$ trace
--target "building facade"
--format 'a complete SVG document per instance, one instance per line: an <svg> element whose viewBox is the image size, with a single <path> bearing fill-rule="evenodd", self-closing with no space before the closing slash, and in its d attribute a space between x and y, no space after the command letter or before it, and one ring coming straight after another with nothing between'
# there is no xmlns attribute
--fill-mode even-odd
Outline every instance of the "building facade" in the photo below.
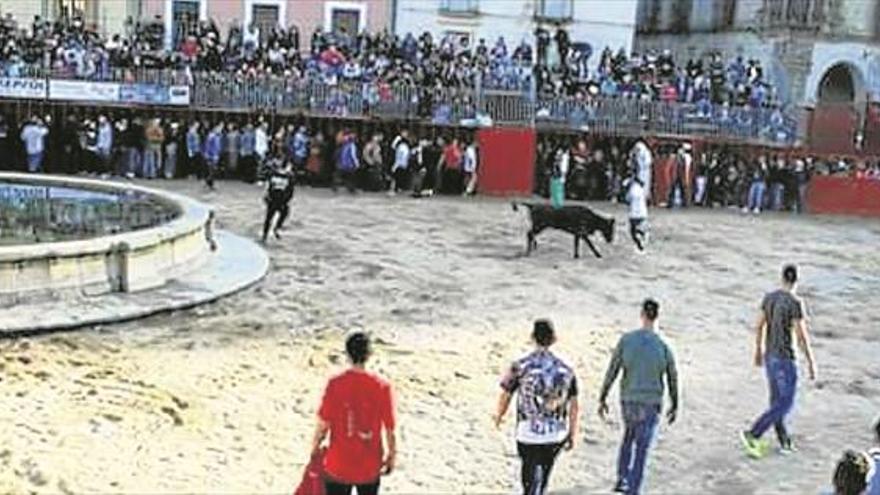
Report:
<svg viewBox="0 0 880 495"><path fill-rule="evenodd" d="M398 34L430 32L436 37L451 34L460 37L467 37L473 45L483 38L491 48L499 37L503 36L510 49L525 39L534 45L534 34L537 28L542 27L552 31L558 26L566 29L569 33L572 43L588 43L592 50L591 64L598 63L599 53L606 47L630 49L633 41L638 0L398 0L394 7L394 30Z"/></svg>
<svg viewBox="0 0 880 495"><path fill-rule="evenodd" d="M137 20L142 14L142 0L0 0L0 15L11 14L19 23L21 27L29 27L36 16L45 19L53 20L66 15L71 17L77 15L81 16L86 26L106 36L119 33L125 33L128 20Z"/></svg>
<svg viewBox="0 0 880 495"><path fill-rule="evenodd" d="M747 59L759 59L783 101L813 109L818 104L849 104L861 113L869 101L880 101L880 1L876 0L639 0L636 50L670 49L682 60L719 51L727 59L740 55Z"/></svg>
<svg viewBox="0 0 880 495"><path fill-rule="evenodd" d="M174 44L175 34L185 30L188 24L209 19L213 20L224 34L233 25L247 25L254 23L266 31L274 25L296 26L300 33L301 43L307 48L312 32L319 27L328 31L344 29L348 32L364 30L379 30L388 27L391 19L391 0L141 0L143 18L156 20L164 24L167 46Z"/></svg>

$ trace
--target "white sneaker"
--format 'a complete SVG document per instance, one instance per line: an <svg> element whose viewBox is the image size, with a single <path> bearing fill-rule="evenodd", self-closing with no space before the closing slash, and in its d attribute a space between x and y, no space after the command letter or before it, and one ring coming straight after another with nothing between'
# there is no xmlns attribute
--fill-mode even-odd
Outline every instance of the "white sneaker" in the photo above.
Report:
<svg viewBox="0 0 880 495"><path fill-rule="evenodd" d="M760 208L755 208L752 213L756 215L760 214L761 212Z"/></svg>

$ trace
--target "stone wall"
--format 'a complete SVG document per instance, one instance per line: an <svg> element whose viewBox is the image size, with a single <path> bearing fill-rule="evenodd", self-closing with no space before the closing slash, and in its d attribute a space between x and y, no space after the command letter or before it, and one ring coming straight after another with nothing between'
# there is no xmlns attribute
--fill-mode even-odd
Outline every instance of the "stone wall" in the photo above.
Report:
<svg viewBox="0 0 880 495"><path fill-rule="evenodd" d="M210 238L213 214L207 206L179 195L156 191L127 184L63 177L0 173L0 181L22 182L105 191L135 190L152 195L158 200L180 209L183 214L168 223L152 228L86 240L18 245L0 247L0 308L35 299L64 297L74 295L94 295L117 291L136 291L160 287L181 274L196 268L205 260L212 247Z"/></svg>

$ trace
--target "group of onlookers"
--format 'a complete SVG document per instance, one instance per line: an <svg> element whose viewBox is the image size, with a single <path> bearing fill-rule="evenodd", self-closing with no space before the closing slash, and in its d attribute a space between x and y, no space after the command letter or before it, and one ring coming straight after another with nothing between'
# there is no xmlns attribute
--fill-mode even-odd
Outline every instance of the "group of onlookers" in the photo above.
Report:
<svg viewBox="0 0 880 495"><path fill-rule="evenodd" d="M536 193L549 196L549 180L554 170L559 170L563 178L567 198L623 201L625 194L624 181L636 167L635 160L647 161L642 165L654 171L646 186L651 204L672 207L702 206L707 207L738 207L744 212L759 213L763 211L805 211L807 186L814 174L847 174L857 178L880 180L880 162L856 162L845 160L822 160L811 157L792 157L766 154L748 155L734 149L713 147L695 152L690 143L647 145L648 153L635 153L635 143L645 141L614 138L589 141L582 137L572 138L545 135L538 143Z"/></svg>
<svg viewBox="0 0 880 495"><path fill-rule="evenodd" d="M115 115L104 114L83 116L72 115L55 123L50 116L32 116L18 127L0 117L0 148L8 150L6 166L31 172L88 173L147 179L184 177L194 175L201 177L213 188L215 177L236 178L253 182L265 178L268 171L290 163L299 181L317 185L345 186L350 190L389 190L393 193L410 191L417 196L427 196L435 192L475 194L479 156L475 139L469 134L428 129L418 134L413 130L380 124L361 126L292 120L268 122L262 115L254 119L214 121L156 114L151 116L126 112ZM16 156L23 156L23 166L16 167Z"/></svg>
<svg viewBox="0 0 880 495"><path fill-rule="evenodd" d="M365 369L373 350L369 336L359 331L348 338L345 347L352 367L328 380L318 411L318 423L310 445L311 462L296 495L322 494L349 495L355 488L359 495L377 495L382 477L395 470L398 450L397 421L391 383ZM559 453L576 449L581 438L581 388L574 368L551 350L558 337L551 320L535 320L531 336L535 348L509 366L500 381L500 395L492 419L496 428L501 426L512 402L516 401L514 436L521 464L520 477L522 493L533 495L545 494ZM660 304L649 298L642 303L638 329L622 334L611 355L598 398L598 414L604 420L609 411L608 399L613 384L621 374L619 401L624 430L618 455L613 492L634 495L642 493L649 454L663 417L673 425L679 414L679 385L675 354L659 327ZM799 454L786 423L793 409L798 384L798 348L806 358L808 378L817 380L817 366L807 325L805 302L798 293L799 267L789 264L783 267L780 287L765 294L761 304L755 338L754 365L766 370L770 398L768 407L741 436L746 455L755 461L766 457L771 451L770 441L761 437L773 430L779 443L778 454L787 458ZM833 473L831 495L880 495L880 420L875 427L875 447L863 452L846 451ZM669 406L662 407L668 394Z"/></svg>
<svg viewBox="0 0 880 495"><path fill-rule="evenodd" d="M391 384L365 369L373 350L369 335L359 332L348 337L345 347L352 367L328 380L318 411L318 423L311 442L311 462L303 484L295 493L305 495L325 492L329 495L349 495L355 487L359 495L374 495L379 492L381 477L395 470L397 457L396 416ZM516 397L515 438L522 465L520 478L523 492L529 495L541 495L546 492L557 455L576 448L580 437L579 385L574 369L551 350L557 338L552 322L543 319L535 321L532 333L533 351L513 362L500 381L501 392L493 417L494 426L501 427L512 400ZM609 410L606 401L613 384L622 373L620 400L626 430L620 450L615 491L635 495L640 492L650 446L659 422L664 396L668 388L670 404L665 416L671 424L676 420L678 406L678 386L675 359L670 347L658 332L659 304L649 298L642 305L640 327L621 338L609 363L599 400L599 415L604 418ZM324 487L315 489L307 476L312 472Z"/></svg>
<svg viewBox="0 0 880 495"><path fill-rule="evenodd" d="M112 77L114 69L182 69L252 76L272 75L295 79L309 79L332 85L342 81L366 81L431 88L486 88L523 91L534 89L541 95L619 97L693 103L701 107L719 105L762 107L776 104L774 91L759 61L738 56L725 63L719 53L677 62L669 50L627 53L606 48L594 58L591 45L573 40L566 29L537 29L532 38L511 43L503 37L490 41L447 34L439 37L428 32L399 35L386 32L327 32L318 27L310 36L309 50L304 49L297 26L264 28L232 21L224 34L214 20L180 19L170 37L172 44L170 51L165 47L166 32L161 17L145 21L127 20L124 33L105 37L90 28L75 11L51 22L38 16L27 26L8 14L0 22L0 66L7 77L25 76L32 67L49 67L59 76L102 80Z"/></svg>

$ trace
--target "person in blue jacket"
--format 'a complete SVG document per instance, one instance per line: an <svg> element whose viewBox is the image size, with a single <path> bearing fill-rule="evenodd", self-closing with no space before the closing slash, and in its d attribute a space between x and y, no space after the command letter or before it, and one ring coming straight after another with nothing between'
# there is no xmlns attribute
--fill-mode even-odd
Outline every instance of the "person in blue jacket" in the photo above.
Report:
<svg viewBox="0 0 880 495"><path fill-rule="evenodd" d="M206 184L210 190L214 190L214 177L219 165L223 141L222 137L223 129L223 123L216 125L206 137L203 149L203 155L205 162L205 176Z"/></svg>

